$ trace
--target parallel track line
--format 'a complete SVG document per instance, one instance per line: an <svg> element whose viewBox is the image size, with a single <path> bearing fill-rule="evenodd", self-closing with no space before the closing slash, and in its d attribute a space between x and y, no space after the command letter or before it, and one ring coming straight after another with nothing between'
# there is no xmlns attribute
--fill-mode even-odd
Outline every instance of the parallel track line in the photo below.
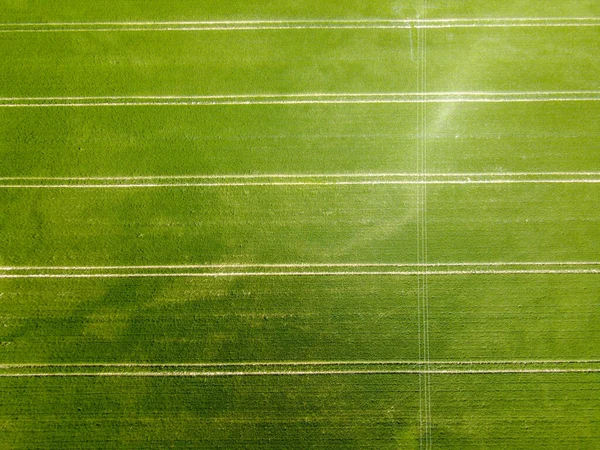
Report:
<svg viewBox="0 0 600 450"><path fill-rule="evenodd" d="M300 371L252 371L248 372L234 371L193 371L151 372L147 371L143 372L61 372L29 373L0 373L0 378L12 378L79 377L230 377L263 376L301 376L334 375L463 375L523 374L585 374L600 373L600 369L501 369L479 370L348 370Z"/></svg>
<svg viewBox="0 0 600 450"><path fill-rule="evenodd" d="M112 273L74 274L0 274L0 279L51 278L165 278L188 277L211 278L236 277L288 277L295 276L299 277L307 276L417 276L425 274L429 276L482 275L512 275L545 274L600 274L600 269L535 269L531 270L464 270L416 271L343 271L306 272L301 271L287 272L244 272L182 273Z"/></svg>

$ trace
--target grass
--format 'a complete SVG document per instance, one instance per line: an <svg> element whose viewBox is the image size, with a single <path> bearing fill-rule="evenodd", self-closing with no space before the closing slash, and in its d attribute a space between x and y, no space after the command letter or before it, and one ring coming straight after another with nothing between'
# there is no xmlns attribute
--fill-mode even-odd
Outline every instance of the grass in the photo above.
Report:
<svg viewBox="0 0 600 450"><path fill-rule="evenodd" d="M542 275L484 276L475 282L469 277L441 277L430 281L429 291L430 299L429 318L430 322L431 356L432 360L589 360L597 357L597 342L600 336L597 293L598 289L598 280L596 275Z"/></svg>
<svg viewBox="0 0 600 450"><path fill-rule="evenodd" d="M299 181L324 182L323 174L383 174L398 173L479 174L478 179L539 179L535 172L600 172L599 101L566 101L176 106L5 107L12 97L243 95L329 93L507 92L598 91L597 27L522 27L497 28L285 30L0 33L0 206L0 448L561 448L597 448L599 441L598 361L599 324L598 273L472 274L470 266L448 266L465 273L424 275L418 263L480 263L479 269L538 269L549 266L488 266L490 262L600 262L599 183L508 184L225 186L197 186L66 189L7 188L12 184L91 183L37 178L78 177L305 175ZM0 23L154 21L572 17L599 17L598 2L447 1L409 2L274 1L136 2L70 2L59 7L46 1L0 0ZM390 271L390 267L330 267L341 263L408 264L392 269L412 275L342 275L113 278L10 278L6 275L177 273L184 271ZM176 265L235 264L227 268L164 268L94 269L89 266ZM566 174L561 179L599 179L598 175ZM517 361L566 360L561 363L513 364ZM50 269L46 266L84 266L88 269ZM263 267L259 264L295 264L291 267Z"/></svg>
<svg viewBox="0 0 600 450"><path fill-rule="evenodd" d="M333 19L344 17L361 19L367 17L380 18L413 17L421 2L410 0L401 4L387 0L377 0L367 3L357 0L346 1L336 0L325 2L317 0L310 0L299 2L292 0L277 1L273 0L262 1L256 0L230 0L224 1L210 0L191 6L189 0L176 0L169 2L160 1L147 5L135 0L130 0L119 3L118 7L111 3L101 2L94 4L80 0L76 0L61 8L53 7L42 0L31 1L26 4L19 0L2 0L2 22L25 22L38 20L49 21L80 21L85 18L89 21L102 21L193 20L221 20L308 19L316 18Z"/></svg>
<svg viewBox="0 0 600 450"><path fill-rule="evenodd" d="M2 96L33 97L74 96L146 95L279 94L309 92L415 92L416 62L411 60L409 30L320 30L255 30L199 33L183 31L165 32L69 33L16 33L3 36L5 55L0 64L0 70L3 74ZM37 76L40 70L45 77Z"/></svg>
<svg viewBox="0 0 600 450"><path fill-rule="evenodd" d="M6 389L19 394L19 398L6 399L4 408L11 411L11 417L4 421L3 441L6 447L100 448L203 448L260 447L287 448L291 446L321 448L365 447L392 448L411 446L418 442L418 392L414 391L415 379L409 376L377 376L370 378L347 376L320 376L316 377L269 377L191 379L76 379L69 383L68 396L65 396L65 382L59 379L9 380L4 383Z"/></svg>
<svg viewBox="0 0 600 450"><path fill-rule="evenodd" d="M599 62L589 57L588 49L598 40L595 28L573 30L569 27L544 28L530 27L521 28L470 28L451 30L427 30L427 89L432 92L441 91L498 91L503 92L596 90L598 86L597 78L593 74L599 70ZM458 53L462 58L455 58Z"/></svg>
<svg viewBox="0 0 600 450"><path fill-rule="evenodd" d="M192 20L220 20L309 19L318 18L329 19L348 18L352 19L373 18L412 18L425 16L433 18L464 17L468 18L495 17L584 17L600 15L600 8L595 0L567 0L559 2L547 2L511 0L494 0L483 2L479 0L429 0L425 9L422 1L410 0L399 2L392 0L375 0L367 3L359 0L346 1L332 0L325 2L317 0L306 0L299 2L291 0L267 1L247 0L207 1L191 6L188 0L175 0L168 2L154 2L150 5L134 0L120 2L118 8L111 2L92 3L81 0L72 1L58 8L42 0L25 1L19 0L1 0L0 17L2 22L103 21Z"/></svg>
<svg viewBox="0 0 600 450"><path fill-rule="evenodd" d="M433 383L432 403L444 405L443 410L439 411L434 431L434 442L441 448L523 448L567 448L594 449L598 441L598 374L584 377L573 375L536 374L524 377L520 375L500 375L492 377L469 377L435 376Z"/></svg>
<svg viewBox="0 0 600 450"><path fill-rule="evenodd" d="M397 172L399 166L416 170L415 105L296 105L184 107L86 108L27 108L9 111L0 108L0 153L3 163L0 167L1 176L98 176L232 174L257 173L261 174Z"/></svg>
<svg viewBox="0 0 600 450"><path fill-rule="evenodd" d="M5 190L1 192L4 209L10 220L3 226L2 237L5 242L3 264L30 265L144 265L210 263L257 263L414 262L416 258L414 186L381 186L380 190L367 186L292 187L272 186L268 187L252 186L248 187L95 189Z"/></svg>
<svg viewBox="0 0 600 450"><path fill-rule="evenodd" d="M161 362L178 363L201 362L385 360L417 360L418 356L415 278L373 277L363 278L350 277L342 281L335 277L284 278L160 279L90 280L14 280L10 283L4 282L1 341L9 344L3 349L2 362L61 362Z"/></svg>
<svg viewBox="0 0 600 450"><path fill-rule="evenodd" d="M455 186L429 187L428 192L428 248L431 261L449 262L462 261L595 261L599 250L598 185L572 184L553 185L537 184L532 185L516 184L512 185Z"/></svg>
<svg viewBox="0 0 600 450"><path fill-rule="evenodd" d="M431 173L508 172L576 172L597 171L600 167L599 137L600 129L595 125L599 120L600 109L596 102L571 103L567 102L524 103L452 104L428 107L428 152L427 169Z"/></svg>

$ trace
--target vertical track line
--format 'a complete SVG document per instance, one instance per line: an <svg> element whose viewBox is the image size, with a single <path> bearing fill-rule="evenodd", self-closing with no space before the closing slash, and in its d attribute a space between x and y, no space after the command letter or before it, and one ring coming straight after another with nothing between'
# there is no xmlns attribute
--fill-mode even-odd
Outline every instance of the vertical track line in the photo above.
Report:
<svg viewBox="0 0 600 450"><path fill-rule="evenodd" d="M427 34L426 29L418 29L418 51L417 90L419 97L417 108L417 155L419 179L423 182L427 177L427 43ZM423 363L428 364L430 360L429 331L428 286L427 271L422 271L418 278L419 336L419 358ZM419 376L420 408L420 448L432 449L431 416L431 375L426 372ZM421 183L418 187L418 215L417 219L418 263L426 265L428 260L427 241L427 183ZM422 18L426 17L427 0L422 1Z"/></svg>
<svg viewBox="0 0 600 450"><path fill-rule="evenodd" d="M430 341L429 318L428 279L427 271L424 275L424 294L425 316L425 354L427 365L430 361ZM428 265L428 237L427 206L428 186L426 183L422 185L423 193L423 217L424 257L423 262ZM428 105L426 102L423 107L423 123L422 127L423 133L423 150L422 154L423 162L423 176L425 180L428 176L427 161L427 136L428 114ZM428 448L432 449L432 428L431 393L431 374L426 373L427 387L427 415L428 419L426 428L428 441ZM427 83L427 28L423 32L422 85L424 97L426 97L428 92ZM424 7L423 14L427 14L427 0L424 0Z"/></svg>
<svg viewBox="0 0 600 450"><path fill-rule="evenodd" d="M424 122L424 86L423 69L424 47L424 29L417 29L417 91L418 99L416 115L417 153L417 171L418 179L422 182L424 178L423 155L424 132L423 128ZM417 281L418 328L419 336L419 362L426 363L426 332L424 296L425 271L419 270ZM419 377L419 420L420 424L419 437L419 449L426 449L428 444L427 437L428 410L427 403L427 377L423 372ZM420 265L424 262L424 192L422 183L417 186L417 203L417 260Z"/></svg>
<svg viewBox="0 0 600 450"><path fill-rule="evenodd" d="M419 364L423 364L423 340L422 323L421 290L421 275L420 270L417 279L417 323L418 345L418 358ZM421 124L422 102L416 104L416 121L415 125L416 141L416 168L415 172L418 179L421 180ZM422 212L421 205L421 185L416 186L416 208L415 212L416 216L416 235L417 261L420 265L421 259L421 216ZM424 422L423 399L423 374L418 374L418 380L419 402L419 448L423 450L423 434ZM422 43L421 39L422 29L416 28L416 56L417 72L416 79L417 95L419 95L421 86L421 49Z"/></svg>

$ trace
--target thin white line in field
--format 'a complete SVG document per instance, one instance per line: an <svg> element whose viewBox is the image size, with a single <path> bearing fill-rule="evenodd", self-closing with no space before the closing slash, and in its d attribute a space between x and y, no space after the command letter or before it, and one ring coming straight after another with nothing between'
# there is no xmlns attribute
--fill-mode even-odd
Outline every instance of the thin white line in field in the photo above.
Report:
<svg viewBox="0 0 600 450"><path fill-rule="evenodd" d="M267 25L261 26L257 25L221 26L158 26L136 27L93 28L56 28L34 29L0 29L0 33L32 33L89 32L135 32L144 31L148 32L157 31L249 31L288 30L302 30L323 29L327 30L338 29L348 29L352 30L365 29L369 30L378 29L410 29L409 25L396 24L382 25L372 24L368 25L366 24L344 25L328 24L299 25L289 24L287 25ZM550 26L599 26L595 24L559 24ZM434 28L441 28L440 25Z"/></svg>
<svg viewBox="0 0 600 450"><path fill-rule="evenodd" d="M417 100L407 99L402 99L398 100L394 99L367 99L363 100L359 99L332 99L330 100L275 100L271 101L267 100L237 101L170 101L166 102L162 101L130 102L106 102L84 103L26 103L0 104L0 108L31 108L54 107L102 107L125 106L216 106L222 105L224 106L239 105L278 105L301 104L359 104L363 103L368 104L401 103L417 103ZM589 100L597 100L594 97Z"/></svg>
<svg viewBox="0 0 600 450"><path fill-rule="evenodd" d="M567 96L600 95L600 90L588 90L584 91L570 90L562 91L512 91L500 92L470 91L429 92L422 94L411 92L374 92L370 93L360 92L356 93L348 92L337 93L325 92L294 93L278 94L274 93L268 94L246 94L224 95L151 95L99 96L65 96L43 97L0 97L0 101L6 102L13 101L70 101L127 100L219 100L252 99L296 99L330 97L334 98L387 97L403 97L419 99L424 96L431 97L459 97L463 96L480 97L508 97L531 96Z"/></svg>
<svg viewBox="0 0 600 450"><path fill-rule="evenodd" d="M0 33L52 33L85 32L134 32L173 31L187 32L194 31L257 31L280 30L332 30L337 29L358 30L363 29L367 30L386 29L410 29L409 25L394 24L386 25L362 25L358 24L354 25L296 25L290 24L288 25L244 26L236 26L232 27L224 26L217 26L197 27L193 26L169 27L126 27L104 28L82 28L30 29L0 29ZM534 25L537 26L561 26L565 27L569 26L582 27L599 26L595 24L557 24L555 25ZM448 26L433 26L430 28L448 28ZM483 25L488 28L491 25ZM513 27L520 25L509 25Z"/></svg>
<svg viewBox="0 0 600 450"><path fill-rule="evenodd" d="M600 265L600 261L575 261L553 262L549 261L535 262L519 262L515 261L505 262L475 262L421 263L281 263L267 264L263 263L251 264L192 264L170 265L154 265L90 266L14 266L0 267L0 271L58 270L73 270L77 271L100 270L173 269L226 269L267 268L332 268L401 267L459 267L512 266L587 266Z"/></svg>
<svg viewBox="0 0 600 450"><path fill-rule="evenodd" d="M0 189L121 189L144 188L199 187L248 187L315 186L345 186L368 185L475 185L498 184L595 184L600 183L600 179L498 179L494 180L390 180L368 181L336 181L324 182L320 181L276 182L231 182L209 183L154 183L124 184L22 184L0 185Z"/></svg>
<svg viewBox="0 0 600 450"><path fill-rule="evenodd" d="M284 101L295 100L328 99L351 100L368 98L381 99L390 99L399 101L411 100L421 103L429 100L434 101L438 98L476 98L480 97L489 98L501 98L560 97L567 97L571 96L580 97L588 95L594 96L600 94L598 90L577 91L573 90L558 91L513 91L499 92L469 91L430 92L423 94L412 92L380 92L360 93L344 92L340 93L322 92L294 93L246 94L190 95L150 95L98 96L65 96L43 97L6 97L0 98L1 102L28 102L41 101L45 102L58 101L68 102L129 101L145 100L162 101L211 101L215 102L226 101L250 101L273 100Z"/></svg>
<svg viewBox="0 0 600 450"><path fill-rule="evenodd" d="M38 97L6 97L0 100L0 107L84 107L107 106L140 106L215 105L267 105L304 104L399 103L510 102L551 101L600 101L600 91L538 91L534 92L438 92L422 94L414 93L325 93L235 95L175 96L153 96L53 97L44 98Z"/></svg>
<svg viewBox="0 0 600 450"><path fill-rule="evenodd" d="M582 18L557 17L557 18L467 18L435 19L309 19L216 21L174 21L80 22L28 23L12 23L0 24L0 32L8 33L21 32L82 32L147 31L217 31L262 30L311 29L401 29L414 28L418 29L437 28L522 27L587 27L600 25L600 20L594 17Z"/></svg>
<svg viewBox="0 0 600 450"><path fill-rule="evenodd" d="M325 186L348 185L378 185L411 184L419 184L419 181L393 181L341 181L321 182L317 181L311 182L250 182L231 182L209 183L159 183L117 184L26 184L0 185L0 188L9 189L22 189L26 188L45 189L54 189L58 188L65 189L117 189L173 187L246 187L255 186L259 187L276 186ZM600 180L596 180L593 182L600 182ZM583 179L577 182L584 182Z"/></svg>
<svg viewBox="0 0 600 450"><path fill-rule="evenodd" d="M525 22L557 22L561 21L594 22L600 22L600 17L587 17L513 17L485 18L446 18L412 19L379 18L335 19L276 19L254 20L224 20L202 21L108 21L86 22L24 22L0 23L0 26L70 26L117 26L167 25L217 25L254 24L303 24L307 23L326 24L330 23L343 24L362 23L366 24L375 23L405 23L409 24L422 23L466 23L477 22L482 23Z"/></svg>
<svg viewBox="0 0 600 450"><path fill-rule="evenodd" d="M407 181L390 180L386 181L336 181L324 182L316 181L280 182L276 181L272 182L240 182L198 183L170 183L106 184L22 184L0 185L0 188L7 189L55 189L59 188L64 189L119 189L173 187L247 187L254 186L258 187L279 186L323 186L356 185L399 185L422 184L418 181ZM576 181L582 184L585 180ZM600 182L600 180L595 180L592 182Z"/></svg>
<svg viewBox="0 0 600 450"><path fill-rule="evenodd" d="M167 175L163 176L159 175L137 176L101 177L0 177L1 181L12 180L33 180L80 181L124 181L147 180L158 180L211 179L269 179L278 178L282 179L297 178L381 178L401 176L410 177L416 176L416 174L401 174L383 173L379 174L371 173L350 173L346 174L255 174L207 175ZM591 174L600 175L600 172L589 173ZM573 174L578 175L579 173L573 171Z"/></svg>
<svg viewBox="0 0 600 450"><path fill-rule="evenodd" d="M539 27L596 27L600 26L600 23L582 23L578 22L558 23L518 23L464 23L460 24L456 23L440 24L415 25L415 28L435 29L454 28L506 28ZM401 28L400 26L395 28Z"/></svg>
<svg viewBox="0 0 600 450"><path fill-rule="evenodd" d="M503 374L541 374L590 373L600 373L600 369L588 368L586 369L496 369L474 370L334 370L312 371L250 371L246 372L238 371L195 371L127 372L81 372L11 373L0 373L1 378L27 378L50 377L229 377L252 376L305 376L328 375L415 375L430 374L450 375Z"/></svg>
<svg viewBox="0 0 600 450"><path fill-rule="evenodd" d="M502 28L551 27L555 28L560 27L580 28L585 27L598 27L600 24L596 23L564 22L566 23L477 23L433 24L416 24L412 26L404 24L350 24L346 25L340 24L307 25L293 24L283 25L209 26L157 26L135 27L89 28L51 28L29 29L0 29L0 33L57 33L80 32L142 32L165 31L193 32L204 31L258 31L281 30L382 30L429 29L484 28Z"/></svg>
<svg viewBox="0 0 600 450"><path fill-rule="evenodd" d="M226 363L222 362L188 363L10 363L0 364L0 369L35 368L78 368L114 367L121 368L162 368L173 367L177 368L188 367L260 367L283 366L367 366L383 365L394 366L400 365L439 366L451 365L455 366L468 365L533 365L554 364L558 365L585 364L600 364L600 360L566 360L520 360L458 361L421 361L417 360L411 361L367 361L363 360L357 361L277 361L255 362L232 362Z"/></svg>
<svg viewBox="0 0 600 450"><path fill-rule="evenodd" d="M578 90L548 90L544 91L496 91L492 92L486 91L460 91L438 92L424 92L423 95L428 96L497 96L520 96L543 95L583 95L590 94L595 95L600 93L600 90L584 90L586 91ZM397 95L394 93L386 93L383 95ZM354 94L345 94L349 96ZM408 96L413 94L404 94Z"/></svg>
<svg viewBox="0 0 600 450"><path fill-rule="evenodd" d="M413 26L406 24L329 24L320 24L302 25L298 24L272 25L204 26L193 26L189 25L177 26L145 26L135 27L125 26L102 28L50 28L28 29L6 28L0 29L0 33L51 33L84 32L137 32L144 31L148 32L157 31L255 31L282 30L327 30L344 29L348 30L407 29L436 29L459 28L515 28L538 27L600 27L599 23L566 22L562 23L459 23L437 24L417 24Z"/></svg>
<svg viewBox="0 0 600 450"><path fill-rule="evenodd" d="M490 18L434 18L424 19L424 21L431 22L453 22L476 21L486 22L505 21L518 21L525 22L530 21L534 22L539 21L580 21L600 21L600 18L593 16L594 17L586 16L578 16L574 17L512 17Z"/></svg>
<svg viewBox="0 0 600 450"><path fill-rule="evenodd" d="M415 276L425 274L429 276L440 275L444 276L457 275L509 275L532 274L600 274L600 269L532 269L514 270L450 270L428 271L312 271L274 272L244 272L182 273L111 273L73 274L0 274L0 278L11 279L34 278L150 278L198 277L203 278L244 277L265 277L318 276Z"/></svg>
<svg viewBox="0 0 600 450"><path fill-rule="evenodd" d="M0 23L0 26L28 26L30 27L41 26L133 26L172 25L255 25L270 24L274 25L297 24L345 24L362 23L366 24L377 23L411 23L410 19L380 19L375 18L371 19L305 19L255 20L227 20L205 21L129 21L113 22L109 21L89 22L56 22ZM575 20L584 21L597 19L591 18L561 18L564 20Z"/></svg>
<svg viewBox="0 0 600 450"><path fill-rule="evenodd" d="M495 103L528 102L557 102L600 101L599 97L592 96L584 97L565 97L497 98L462 98L458 97L446 98L431 98L422 100L401 98L395 99L334 99L312 100L287 100L217 101L184 101L174 102L170 101L124 102L67 103L0 103L0 108L33 108L56 107L73 107L77 108L94 107L139 106L230 106L253 105L283 105L306 104L389 104L412 103Z"/></svg>
<svg viewBox="0 0 600 450"><path fill-rule="evenodd" d="M410 173L331 173L325 174L321 173L289 174L231 174L183 175L155 175L139 176L93 177L0 177L0 181L117 181L158 180L179 180L196 179L217 180L222 179L226 180L233 179L286 179L339 178L416 178L420 177L431 178L442 177L446 178L451 177L461 178L478 177L500 177L553 176L600 176L600 172L470 172L460 173L430 173L426 174Z"/></svg>
<svg viewBox="0 0 600 450"><path fill-rule="evenodd" d="M324 93L303 93L281 94L249 94L227 95L183 95L177 96L173 95L145 96L72 96L46 97L1 97L0 101L74 101L117 100L178 100L182 99L189 100L211 100L254 99L309 98L332 97L410 97L416 95L411 93ZM600 93L600 91L552 91L552 94L565 95L580 95ZM433 93L430 95L446 95L443 93ZM462 94L470 94L466 92ZM490 95L497 95L493 93ZM528 94L524 92L522 94Z"/></svg>
<svg viewBox="0 0 600 450"><path fill-rule="evenodd" d="M308 18L298 19L228 20L197 21L192 20L186 21L107 21L85 22L24 22L0 23L0 26L74 26L133 25L137 26L162 24L163 25L219 25L252 24L284 24L291 23L295 24L314 23L320 24L335 23L339 24L364 23L405 23L409 24L420 23L462 23L479 22L483 23L522 22L544 22L573 21L584 22L589 21L600 22L600 17L582 16L570 17L564 16L562 17L509 17L487 18L440 18L418 19L374 18L360 18L354 19L350 18L338 19L312 19Z"/></svg>
<svg viewBox="0 0 600 450"><path fill-rule="evenodd" d="M320 100L298 100L258 101L217 101L211 102L207 101L173 102L107 102L85 103L42 103L0 104L0 108L36 108L67 107L84 108L88 107L145 106L230 106L253 105L277 105L312 104L388 104L411 103L497 103L520 102L552 102L599 101L598 97L540 97L538 98L445 98L420 100L412 99L342 99Z"/></svg>

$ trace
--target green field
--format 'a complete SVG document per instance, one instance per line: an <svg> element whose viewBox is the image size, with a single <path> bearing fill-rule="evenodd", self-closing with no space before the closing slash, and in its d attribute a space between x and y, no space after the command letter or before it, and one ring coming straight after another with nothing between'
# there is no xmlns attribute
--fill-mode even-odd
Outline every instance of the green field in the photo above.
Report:
<svg viewBox="0 0 600 450"><path fill-rule="evenodd" d="M597 449L600 445L600 17L600 3L594 0L540 1L290 1L100 1L0 0L0 449L210 448L437 449Z"/></svg>

